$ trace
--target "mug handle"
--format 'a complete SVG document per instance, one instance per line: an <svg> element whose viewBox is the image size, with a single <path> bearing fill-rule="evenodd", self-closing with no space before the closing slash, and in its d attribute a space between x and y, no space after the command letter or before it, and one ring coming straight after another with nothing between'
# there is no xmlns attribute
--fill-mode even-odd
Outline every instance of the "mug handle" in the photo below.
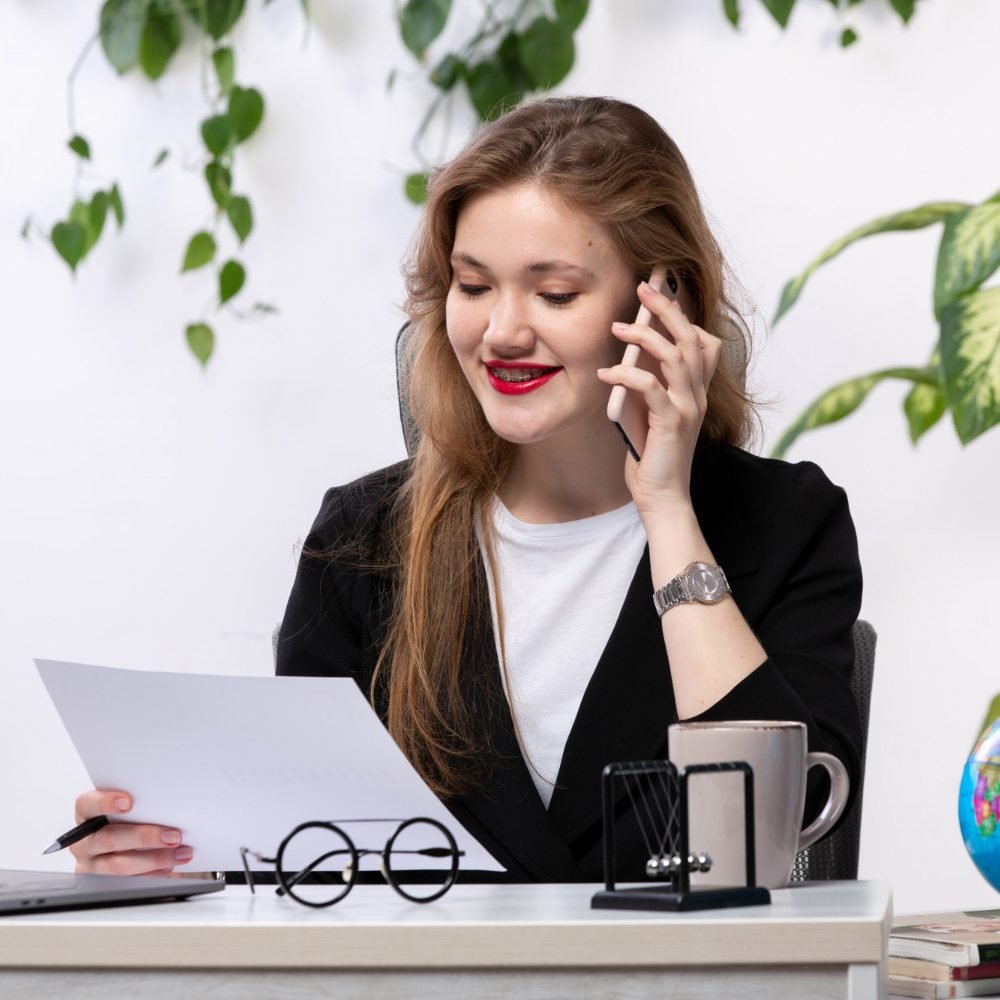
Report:
<svg viewBox="0 0 1000 1000"><path fill-rule="evenodd" d="M811 846L830 830L840 817L847 803L850 784L845 766L836 756L823 752L808 752L806 763L807 770L816 765L824 767L829 774L831 785L830 794L827 801L816 819L799 834L798 850Z"/></svg>

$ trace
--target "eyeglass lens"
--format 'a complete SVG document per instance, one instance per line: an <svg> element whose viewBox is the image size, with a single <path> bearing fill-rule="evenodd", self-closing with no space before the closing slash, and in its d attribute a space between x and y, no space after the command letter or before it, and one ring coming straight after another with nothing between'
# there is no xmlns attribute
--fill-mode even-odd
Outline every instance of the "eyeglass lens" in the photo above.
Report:
<svg viewBox="0 0 1000 1000"><path fill-rule="evenodd" d="M459 866L459 852L451 833L442 825L430 819L413 819L389 828L388 840L375 846L380 834L386 835L379 827L362 829L363 837L355 846L344 831L332 823L314 822L300 825L283 842L277 857L279 881L292 898L308 906L323 907L337 902L347 894L363 872L381 870L382 876L405 898L418 902L429 902L442 896L456 880Z"/></svg>
<svg viewBox="0 0 1000 1000"><path fill-rule="evenodd" d="M296 828L282 844L276 859L280 884L293 899L308 906L319 907L331 905L344 897L351 889L357 876L358 858L352 842L334 825L325 823L307 823Z"/></svg>
<svg viewBox="0 0 1000 1000"><path fill-rule="evenodd" d="M453 837L443 825L429 819L415 819L403 822L387 843L385 853L385 877L404 898L419 902L428 902L441 896L456 880L459 864L459 854Z"/></svg>

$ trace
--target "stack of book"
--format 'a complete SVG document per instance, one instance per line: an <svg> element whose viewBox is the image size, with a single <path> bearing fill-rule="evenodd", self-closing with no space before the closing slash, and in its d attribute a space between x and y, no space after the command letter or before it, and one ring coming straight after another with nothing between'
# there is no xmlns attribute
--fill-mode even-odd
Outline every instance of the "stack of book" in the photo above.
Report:
<svg viewBox="0 0 1000 1000"><path fill-rule="evenodd" d="M889 993L894 997L942 998L965 997L1000 997L1000 909L929 914L898 918L889 939Z"/></svg>

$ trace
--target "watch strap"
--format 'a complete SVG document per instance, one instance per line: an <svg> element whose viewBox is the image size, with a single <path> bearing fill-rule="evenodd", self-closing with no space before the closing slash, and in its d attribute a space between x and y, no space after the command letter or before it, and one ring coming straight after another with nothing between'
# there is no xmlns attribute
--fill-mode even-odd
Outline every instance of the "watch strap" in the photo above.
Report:
<svg viewBox="0 0 1000 1000"><path fill-rule="evenodd" d="M690 564L666 584L654 591L653 598L654 606L660 618L668 610L680 604L694 602L709 604L720 602L725 595L732 592L724 572L720 566L696 561ZM689 580L689 573L697 570L704 571L709 569L718 576L719 589L715 596L708 598L699 595L697 586L693 593Z"/></svg>
<svg viewBox="0 0 1000 1000"><path fill-rule="evenodd" d="M659 617L672 608L683 603L688 603L692 601L692 597L686 585L684 574L677 575L666 584L655 591L653 595L654 606Z"/></svg>

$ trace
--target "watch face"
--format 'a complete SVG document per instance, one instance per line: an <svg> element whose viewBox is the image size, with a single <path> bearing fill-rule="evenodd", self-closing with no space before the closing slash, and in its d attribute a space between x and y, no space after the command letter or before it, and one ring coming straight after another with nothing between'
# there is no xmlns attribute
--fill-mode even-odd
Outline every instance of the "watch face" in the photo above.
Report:
<svg viewBox="0 0 1000 1000"><path fill-rule="evenodd" d="M690 567L687 573L687 584L693 599L705 603L713 603L719 601L728 591L723 574L719 568L706 563L697 562Z"/></svg>

